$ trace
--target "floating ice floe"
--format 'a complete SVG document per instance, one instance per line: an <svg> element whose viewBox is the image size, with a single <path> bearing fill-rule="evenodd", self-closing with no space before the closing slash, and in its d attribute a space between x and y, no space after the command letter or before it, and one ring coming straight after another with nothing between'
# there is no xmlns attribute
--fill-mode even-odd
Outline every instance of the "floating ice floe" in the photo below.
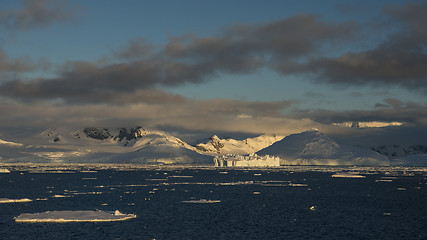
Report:
<svg viewBox="0 0 427 240"><path fill-rule="evenodd" d="M215 203L219 203L222 201L218 200L214 200L200 199L201 200L196 200L180 201L183 203L191 203L206 204Z"/></svg>
<svg viewBox="0 0 427 240"><path fill-rule="evenodd" d="M136 218L136 214L124 214L117 210L114 212L106 212L98 210L99 211L49 211L41 213L25 213L18 216L14 218L15 222L25 222L29 223L46 222L60 223L71 222L101 222L122 221L131 219Z"/></svg>
<svg viewBox="0 0 427 240"><path fill-rule="evenodd" d="M375 182L391 182L394 180L388 179L378 179L380 180L375 180Z"/></svg>
<svg viewBox="0 0 427 240"><path fill-rule="evenodd" d="M365 178L365 176L357 174L347 173L335 173L337 174L333 174L332 177L339 178Z"/></svg>
<svg viewBox="0 0 427 240"><path fill-rule="evenodd" d="M27 198L19 199L12 199L4 198L0 198L0 203L10 203L25 202L31 202L32 200Z"/></svg>
<svg viewBox="0 0 427 240"><path fill-rule="evenodd" d="M58 194L56 195L51 196L54 198L61 198L72 197L70 196L60 195Z"/></svg>
<svg viewBox="0 0 427 240"><path fill-rule="evenodd" d="M10 170L9 170L5 168L0 168L0 173L10 173Z"/></svg>
<svg viewBox="0 0 427 240"><path fill-rule="evenodd" d="M289 183L288 187L289 186L296 187L307 187L308 185L307 184L293 183Z"/></svg>

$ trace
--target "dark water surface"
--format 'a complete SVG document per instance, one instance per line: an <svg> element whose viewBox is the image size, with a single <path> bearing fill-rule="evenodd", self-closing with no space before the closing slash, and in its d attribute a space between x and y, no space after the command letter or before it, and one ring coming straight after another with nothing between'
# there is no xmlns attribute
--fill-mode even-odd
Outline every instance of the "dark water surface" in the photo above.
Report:
<svg viewBox="0 0 427 240"><path fill-rule="evenodd" d="M96 171L83 172L79 170L40 171L15 169L10 174L0 174L0 198L18 199L29 198L33 202L0 204L0 239L7 239L427 239L427 172L418 170L408 171L400 169L378 170L373 169L360 173L367 178L332 178L331 174L344 169L310 169L295 171L288 169L183 169L91 169ZM87 223L17 223L12 219L21 214L65 210L97 210L109 211L119 210L123 213L135 213L137 218L121 222ZM185 203L181 202L200 199L220 200L220 203Z"/></svg>

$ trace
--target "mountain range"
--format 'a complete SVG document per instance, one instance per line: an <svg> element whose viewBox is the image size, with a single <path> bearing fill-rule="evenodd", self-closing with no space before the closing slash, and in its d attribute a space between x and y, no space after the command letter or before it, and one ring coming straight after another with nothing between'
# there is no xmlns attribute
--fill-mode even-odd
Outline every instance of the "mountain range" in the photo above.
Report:
<svg viewBox="0 0 427 240"><path fill-rule="evenodd" d="M222 139L214 135L204 142L195 145L191 145L165 132L154 130L147 130L141 127L132 128L87 128L75 130L56 128L47 129L33 134L22 134L7 138L1 134L0 145L0 162L42 162L65 163L137 163L144 164L213 165L215 157L224 156L237 159L241 156L249 155L264 156L272 156L280 158L280 165L391 165L395 164L404 165L426 165L427 159L427 148L421 145L414 147L415 151L410 151L406 147L393 156L389 151L403 148L399 147L390 148L385 146L366 148L340 144L321 132L313 130L287 136L269 135L261 135L257 137L238 140L230 138Z"/></svg>

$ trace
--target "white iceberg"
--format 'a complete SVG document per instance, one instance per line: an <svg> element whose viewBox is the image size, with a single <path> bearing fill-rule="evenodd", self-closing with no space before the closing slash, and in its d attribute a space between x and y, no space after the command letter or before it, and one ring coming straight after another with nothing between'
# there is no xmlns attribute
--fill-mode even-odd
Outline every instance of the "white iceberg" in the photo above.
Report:
<svg viewBox="0 0 427 240"><path fill-rule="evenodd" d="M24 202L31 202L32 200L27 198L19 199L12 199L4 198L0 198L0 203L9 203Z"/></svg>
<svg viewBox="0 0 427 240"><path fill-rule="evenodd" d="M218 156L214 158L214 165L217 167L231 166L236 167L276 167L280 166L280 158L278 157L272 157L268 155L262 156L258 156L258 155L254 153L249 155L245 156L233 154L229 154L221 156Z"/></svg>
<svg viewBox="0 0 427 240"><path fill-rule="evenodd" d="M44 222L64 223L67 222L101 222L122 221L131 219L136 218L136 214L124 214L117 210L114 212L106 212L98 210L96 211L49 211L41 213L25 213L18 216L14 218L15 222L33 223Z"/></svg>

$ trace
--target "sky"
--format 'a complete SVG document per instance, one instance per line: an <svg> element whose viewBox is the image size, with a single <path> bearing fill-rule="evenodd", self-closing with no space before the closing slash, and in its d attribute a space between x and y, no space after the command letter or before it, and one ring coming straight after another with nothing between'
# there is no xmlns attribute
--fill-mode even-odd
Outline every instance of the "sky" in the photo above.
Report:
<svg viewBox="0 0 427 240"><path fill-rule="evenodd" d="M0 0L0 129L38 127L109 127L140 126L183 133L208 132L229 132L255 134L269 133L288 134L314 128L335 134L348 131L333 125L344 122L398 122L402 124L397 131L423 129L427 124L427 23L427 1L380 0L374 1L314 1L194 0L170 1L130 0L124 1L102 0Z"/></svg>

